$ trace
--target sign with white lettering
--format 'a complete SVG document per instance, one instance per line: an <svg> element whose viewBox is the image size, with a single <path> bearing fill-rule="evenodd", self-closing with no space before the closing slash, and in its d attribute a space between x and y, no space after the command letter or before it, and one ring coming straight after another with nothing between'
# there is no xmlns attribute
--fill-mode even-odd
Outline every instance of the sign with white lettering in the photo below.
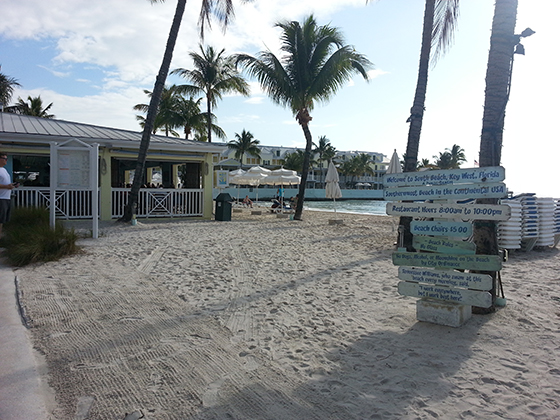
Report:
<svg viewBox="0 0 560 420"><path fill-rule="evenodd" d="M427 236L413 236L412 246L417 250L422 251L436 252L448 254L475 254L476 248L475 243L445 238L439 238Z"/></svg>
<svg viewBox="0 0 560 420"><path fill-rule="evenodd" d="M392 254L393 264L400 266L411 266L455 269L459 270L463 269L483 271L499 271L502 267L502 257L495 255L457 255L438 253L397 252Z"/></svg>
<svg viewBox="0 0 560 420"><path fill-rule="evenodd" d="M468 237L472 235L472 223L468 222L435 221L412 221L410 225L410 230L413 235L424 235L445 236Z"/></svg>
<svg viewBox="0 0 560 420"><path fill-rule="evenodd" d="M384 199L388 201L399 201L403 200L420 201L438 199L459 199L482 198L502 198L507 197L507 189L505 183L484 183L482 184L441 185L392 188L388 188L384 189Z"/></svg>
<svg viewBox="0 0 560 420"><path fill-rule="evenodd" d="M417 283L405 282L398 282L398 292L402 295L423 298L429 298L458 303L464 305L469 305L486 308L490 307L492 303L492 297L489 292L461 289L456 289L443 286L431 285L426 285Z"/></svg>
<svg viewBox="0 0 560 420"><path fill-rule="evenodd" d="M386 206L386 211L388 215L418 217L443 218L455 218L465 220L509 220L511 213L511 208L506 205L461 204L447 203L414 203L388 202Z"/></svg>
<svg viewBox="0 0 560 420"><path fill-rule="evenodd" d="M490 183L503 181L505 178L505 169L499 166L497 167L490 167L472 168L448 170L440 170L416 172L397 173L385 174L383 180L385 188L408 186L439 185L469 183Z"/></svg>
<svg viewBox="0 0 560 420"><path fill-rule="evenodd" d="M452 287L473 289L486 291L492 289L492 277L489 275L474 273L470 273L451 270L438 270L410 267L399 267L398 279L420 283L425 283Z"/></svg>

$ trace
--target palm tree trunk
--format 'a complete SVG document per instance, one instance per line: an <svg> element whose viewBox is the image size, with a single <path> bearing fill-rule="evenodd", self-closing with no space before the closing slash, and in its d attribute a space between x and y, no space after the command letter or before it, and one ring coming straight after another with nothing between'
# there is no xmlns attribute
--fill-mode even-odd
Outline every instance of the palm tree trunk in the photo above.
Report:
<svg viewBox="0 0 560 420"><path fill-rule="evenodd" d="M186 4L186 0L178 0L176 9L169 35L163 59L155 84L148 110L143 131L135 170L135 174L130 193L128 202L125 208L124 214L119 220L125 222L130 221L135 213L141 184L143 180L145 169L146 159L149 147L151 135L160 100L172 59L174 50Z"/></svg>
<svg viewBox="0 0 560 420"><path fill-rule="evenodd" d="M486 79L486 85L482 132L480 145L479 160L480 167L495 166L500 165L505 112L509 94L514 48L517 41L514 35L518 0L496 0L494 14ZM497 226L495 221L475 221L473 234L478 254L493 255L498 255ZM496 295L496 272L485 272L493 277L492 297L494 302ZM490 308L473 308L474 313L489 313L495 310L494 305ZM478 199L476 203L487 204L496 204L498 199Z"/></svg>
<svg viewBox="0 0 560 420"><path fill-rule="evenodd" d="M295 220L302 220L303 207L306 185L310 163L311 151L313 143L312 140L312 136L307 122L300 122L304 135L306 139L306 146L305 150L300 184L299 189L299 193L295 212L294 217Z"/></svg>
<svg viewBox="0 0 560 420"><path fill-rule="evenodd" d="M409 120L410 121L407 145L404 168L404 172L411 172L416 171L417 162L420 137L423 119L424 110L428 79L428 74L432 40L432 35L435 4L435 0L426 0L423 27L422 42L419 67L416 90ZM400 217L399 225L403 226L404 246L410 251L414 250L412 246L412 236L410 229L411 217Z"/></svg>
<svg viewBox="0 0 560 420"><path fill-rule="evenodd" d="M212 142L211 137L211 120L212 122L211 106L210 99L207 95L207 138L209 143L211 143Z"/></svg>

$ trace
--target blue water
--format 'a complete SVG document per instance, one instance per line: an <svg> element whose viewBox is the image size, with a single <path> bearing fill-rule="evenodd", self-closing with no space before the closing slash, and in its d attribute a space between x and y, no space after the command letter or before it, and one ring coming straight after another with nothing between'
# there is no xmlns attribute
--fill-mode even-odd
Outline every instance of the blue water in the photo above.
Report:
<svg viewBox="0 0 560 420"><path fill-rule="evenodd" d="M372 214L375 215L386 215L386 201L376 200L344 200L342 201L336 201L336 211L342 213ZM331 201L306 201L304 204L304 209L326 211L334 211L335 204Z"/></svg>

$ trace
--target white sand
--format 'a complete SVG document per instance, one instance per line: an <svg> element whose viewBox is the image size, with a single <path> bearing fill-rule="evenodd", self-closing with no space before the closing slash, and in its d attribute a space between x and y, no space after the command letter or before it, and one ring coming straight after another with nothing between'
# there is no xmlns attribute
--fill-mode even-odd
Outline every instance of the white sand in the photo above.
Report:
<svg viewBox="0 0 560 420"><path fill-rule="evenodd" d="M61 261L17 270L25 311L31 322L35 347L45 354L49 369L48 381L56 392L57 404L52 419L119 419L136 410L151 419L560 419L560 256L558 250L513 254L502 273L508 305L492 315L476 315L464 326L458 329L416 321L415 299L397 295L397 269L389 259L396 236L394 218L378 216L338 215L344 225L328 225L331 214L307 211L303 222L278 219L273 215L251 216L247 209L229 222L201 221L140 222L138 226L119 225L103 228L100 240L84 240L84 253Z"/></svg>

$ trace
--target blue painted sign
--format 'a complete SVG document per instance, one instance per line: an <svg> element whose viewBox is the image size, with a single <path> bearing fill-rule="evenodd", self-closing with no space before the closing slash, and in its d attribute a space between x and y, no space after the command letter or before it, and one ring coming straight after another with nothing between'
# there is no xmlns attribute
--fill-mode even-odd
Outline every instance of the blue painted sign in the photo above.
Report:
<svg viewBox="0 0 560 420"><path fill-rule="evenodd" d="M489 167L428 171L384 174L383 183L386 188L395 187L411 186L432 185L460 184L465 183L490 183L499 182L505 180L505 168L499 166L495 167Z"/></svg>
<svg viewBox="0 0 560 420"><path fill-rule="evenodd" d="M472 223L468 222L435 221L412 221L410 225L410 230L413 235L423 235L444 236L467 237L471 236L473 231Z"/></svg>
<svg viewBox="0 0 560 420"><path fill-rule="evenodd" d="M464 305L469 305L486 308L490 307L492 303L492 297L489 292L461 289L456 289L444 286L428 285L418 283L404 282L398 282L398 292L402 295L423 298L428 298L458 303Z"/></svg>
<svg viewBox="0 0 560 420"><path fill-rule="evenodd" d="M398 278L402 280L422 283L433 284L443 286L481 290L486 291L492 289L492 277L489 275L456 271L452 270L439 270L411 267L399 267L399 271Z"/></svg>
<svg viewBox="0 0 560 420"><path fill-rule="evenodd" d="M457 255L438 253L397 252L392 254L393 264L400 266L410 266L455 269L460 270L462 269L484 271L499 271L502 267L502 257L495 255Z"/></svg>
<svg viewBox="0 0 560 420"><path fill-rule="evenodd" d="M416 217L443 218L453 218L465 220L508 220L511 215L511 208L506 205L461 204L449 203L416 203L388 202L386 206L386 212L390 215Z"/></svg>
<svg viewBox="0 0 560 420"><path fill-rule="evenodd" d="M405 200L416 201L420 201L438 199L460 199L483 198L503 198L507 197L507 189L505 183L486 183L482 184L439 185L395 188L388 188L384 189L384 199L388 201L400 201Z"/></svg>
<svg viewBox="0 0 560 420"><path fill-rule="evenodd" d="M455 240L448 238L440 238L436 237L415 235L413 238L412 245L415 249L421 251L436 252L448 254L475 254L476 246L474 243L460 240Z"/></svg>

